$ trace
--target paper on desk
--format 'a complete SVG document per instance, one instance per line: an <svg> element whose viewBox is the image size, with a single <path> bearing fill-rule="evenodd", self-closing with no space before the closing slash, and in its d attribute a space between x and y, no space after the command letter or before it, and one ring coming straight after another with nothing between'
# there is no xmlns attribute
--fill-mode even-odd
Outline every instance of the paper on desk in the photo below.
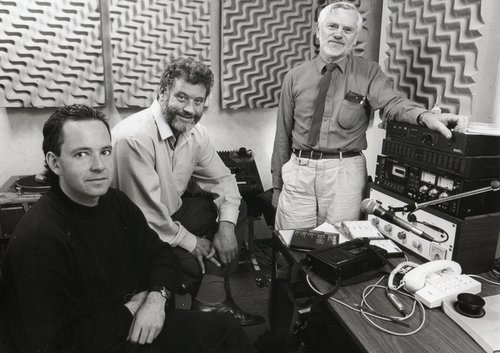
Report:
<svg viewBox="0 0 500 353"><path fill-rule="evenodd" d="M500 126L493 124L489 123L473 122L469 122L467 129L462 133L469 134L475 134L493 136L500 136Z"/></svg>
<svg viewBox="0 0 500 353"><path fill-rule="evenodd" d="M291 241L292 235L293 237L294 230L279 230L278 233L278 235L282 241L286 246L289 246Z"/></svg>

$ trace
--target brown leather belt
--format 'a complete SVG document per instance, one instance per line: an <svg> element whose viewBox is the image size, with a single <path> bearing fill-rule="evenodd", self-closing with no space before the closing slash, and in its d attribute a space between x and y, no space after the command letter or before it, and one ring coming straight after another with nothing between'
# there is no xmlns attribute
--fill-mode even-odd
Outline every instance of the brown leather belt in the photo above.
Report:
<svg viewBox="0 0 500 353"><path fill-rule="evenodd" d="M293 153L299 158L305 158L317 160L322 159L339 159L351 157L360 156L361 152L357 151L351 151L337 152L325 153L317 151L308 150L292 149Z"/></svg>

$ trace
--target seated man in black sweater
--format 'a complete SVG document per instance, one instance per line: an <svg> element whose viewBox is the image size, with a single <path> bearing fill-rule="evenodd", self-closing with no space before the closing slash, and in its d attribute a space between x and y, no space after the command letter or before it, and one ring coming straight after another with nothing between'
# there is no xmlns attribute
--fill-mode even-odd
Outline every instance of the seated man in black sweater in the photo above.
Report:
<svg viewBox="0 0 500 353"><path fill-rule="evenodd" d="M113 172L112 150L109 126L101 113L83 105L74 105L57 109L45 124L43 145L48 177L53 187L24 216L15 230L13 239L2 263L2 273L6 290L5 297L9 325L20 352L128 352L255 352L252 346L236 320L220 314L177 310L167 305L179 283L180 264L167 243L162 242L154 231L150 229L141 211L122 192L109 188Z"/></svg>

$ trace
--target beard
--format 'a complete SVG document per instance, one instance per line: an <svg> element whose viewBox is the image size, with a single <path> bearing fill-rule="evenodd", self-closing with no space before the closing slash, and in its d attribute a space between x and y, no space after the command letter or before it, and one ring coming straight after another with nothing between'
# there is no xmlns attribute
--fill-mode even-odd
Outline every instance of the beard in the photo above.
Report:
<svg viewBox="0 0 500 353"><path fill-rule="evenodd" d="M328 45L324 45L322 48L325 54L331 57L337 58L345 56L349 54L353 48L355 44L355 42L350 42L352 43L346 43L344 47L343 48L339 48L331 47Z"/></svg>
<svg viewBox="0 0 500 353"><path fill-rule="evenodd" d="M190 130L199 122L201 118L201 114L193 114L184 112L182 109L178 109L174 107L169 106L167 102L162 108L162 112L167 122L174 131L180 133L186 132Z"/></svg>

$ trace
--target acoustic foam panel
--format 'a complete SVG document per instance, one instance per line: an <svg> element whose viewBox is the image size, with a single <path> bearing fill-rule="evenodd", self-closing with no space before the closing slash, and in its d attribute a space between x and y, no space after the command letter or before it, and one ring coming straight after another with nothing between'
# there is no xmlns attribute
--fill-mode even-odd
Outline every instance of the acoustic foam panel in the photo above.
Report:
<svg viewBox="0 0 500 353"><path fill-rule="evenodd" d="M56 1L42 0L0 0L0 105L4 107L52 107L75 103L94 105L104 104L103 70L99 27L98 0L77 1L73 0L60 0Z"/></svg>
<svg viewBox="0 0 500 353"><path fill-rule="evenodd" d="M478 49L476 44L482 36L480 29L484 25L481 15L481 0L387 0L391 23L387 29L388 58L386 62L386 72L394 82L395 88L410 98L430 108L435 102L437 95L442 95L442 112L460 113L470 116L473 96L472 91L475 82L474 76L477 72Z"/></svg>
<svg viewBox="0 0 500 353"><path fill-rule="evenodd" d="M282 81L285 74L292 68L310 58L312 41L312 17L313 5L310 0L275 0L271 1L263 0L241 1L223 0L221 10L222 23L221 68L222 107L231 109L254 108L268 108L277 106Z"/></svg>
<svg viewBox="0 0 500 353"><path fill-rule="evenodd" d="M7 107L53 107L76 103L95 106L104 104L104 94L102 52L100 33L99 0L78 1L68 0L49 1L39 0L26 0L20 1L0 0L0 105ZM210 22L210 0L189 1L184 0L113 0L110 5L111 33L113 52L112 62L114 81L114 94L116 106L121 107L138 106L147 107L156 96L160 77L167 60L172 57L189 56L209 64Z"/></svg>
<svg viewBox="0 0 500 353"><path fill-rule="evenodd" d="M210 66L210 0L112 0L110 7L111 27L111 39L113 50L114 95L116 107L145 107L150 105L157 93L162 72L168 60L172 57L184 56L194 58Z"/></svg>

